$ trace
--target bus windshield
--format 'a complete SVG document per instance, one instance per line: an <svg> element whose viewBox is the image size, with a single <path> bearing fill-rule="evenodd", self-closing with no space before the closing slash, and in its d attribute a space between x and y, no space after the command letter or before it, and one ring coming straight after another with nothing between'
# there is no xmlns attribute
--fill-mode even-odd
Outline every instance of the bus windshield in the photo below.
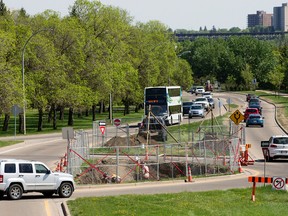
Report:
<svg viewBox="0 0 288 216"><path fill-rule="evenodd" d="M168 114L167 111L167 106L165 105L151 105L151 112L156 116L164 116ZM147 108L146 107L147 113L144 114L147 115L148 115L149 108L149 104Z"/></svg>

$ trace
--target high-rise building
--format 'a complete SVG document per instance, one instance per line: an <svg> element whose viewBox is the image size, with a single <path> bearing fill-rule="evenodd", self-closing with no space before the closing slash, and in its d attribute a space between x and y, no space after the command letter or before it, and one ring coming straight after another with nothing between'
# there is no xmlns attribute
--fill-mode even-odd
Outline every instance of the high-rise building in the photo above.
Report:
<svg viewBox="0 0 288 216"><path fill-rule="evenodd" d="M264 11L257 11L257 13L255 14L248 14L248 27L252 27L259 26L268 27L272 26L272 19L273 15L272 14L268 14Z"/></svg>
<svg viewBox="0 0 288 216"><path fill-rule="evenodd" d="M287 3L283 3L281 7L274 7L273 10L273 26L275 31L288 31L288 5Z"/></svg>

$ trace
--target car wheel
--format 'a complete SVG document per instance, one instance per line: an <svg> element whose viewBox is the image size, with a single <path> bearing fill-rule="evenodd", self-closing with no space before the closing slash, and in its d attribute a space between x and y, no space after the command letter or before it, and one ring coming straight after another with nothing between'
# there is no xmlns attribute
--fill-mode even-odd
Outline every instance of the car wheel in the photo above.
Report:
<svg viewBox="0 0 288 216"><path fill-rule="evenodd" d="M42 194L47 198L51 198L53 196L54 192L43 192Z"/></svg>
<svg viewBox="0 0 288 216"><path fill-rule="evenodd" d="M266 160L266 161L271 162L273 161L273 157L270 157L270 155L269 151L267 151Z"/></svg>
<svg viewBox="0 0 288 216"><path fill-rule="evenodd" d="M23 191L22 187L18 184L14 184L10 186L8 190L8 195L9 199L16 200L21 199L22 195L23 195Z"/></svg>
<svg viewBox="0 0 288 216"><path fill-rule="evenodd" d="M189 119L192 119L192 116L189 116Z"/></svg>
<svg viewBox="0 0 288 216"><path fill-rule="evenodd" d="M264 125L261 125L261 127L264 127Z"/></svg>
<svg viewBox="0 0 288 216"><path fill-rule="evenodd" d="M4 191L0 191L0 200L2 200L4 196Z"/></svg>
<svg viewBox="0 0 288 216"><path fill-rule="evenodd" d="M72 195L73 191L73 187L71 183L67 182L63 183L62 183L59 188L59 196L62 198L68 198Z"/></svg>
<svg viewBox="0 0 288 216"><path fill-rule="evenodd" d="M249 127L249 124L246 124L246 127Z"/></svg>

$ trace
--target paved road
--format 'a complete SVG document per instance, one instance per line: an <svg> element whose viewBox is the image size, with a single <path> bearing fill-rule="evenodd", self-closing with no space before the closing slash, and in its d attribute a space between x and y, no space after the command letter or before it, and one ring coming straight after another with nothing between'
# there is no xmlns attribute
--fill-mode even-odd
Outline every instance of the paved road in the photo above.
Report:
<svg viewBox="0 0 288 216"><path fill-rule="evenodd" d="M194 191L235 188L252 186L247 181L248 175L263 175L265 173L271 175L281 175L286 171L287 161L281 161L273 163L268 163L264 169L264 163L261 159L261 150L259 141L266 139L268 135L275 133L279 129L275 121L273 122L269 117L273 112L273 106L268 104L263 104L264 115L267 120L264 128L248 128L246 131L246 140L252 143L252 153L259 162L256 162L254 166L244 167L245 173L238 175L214 178L200 179L193 178L194 182L185 183L184 181L160 182L137 184L102 185L89 188L85 187L78 187L70 199L86 196L102 196L124 194L130 193L141 194L146 193L150 194L155 193L161 193L185 191ZM23 137L24 143L9 147L1 148L0 153L0 157L5 158L9 157L40 160L46 163L51 167L55 166L55 161L62 157L66 151L67 141L62 139L62 134L51 134L53 135L30 136ZM47 216L62 215L60 205L66 199L60 199L56 197L51 199L45 199L37 193L27 196L25 195L23 199L15 202L5 200L0 202L1 214L5 216L23 215L36 216L43 215ZM232 103L237 103L242 104L243 111L246 105L244 96L235 96L218 93L214 93L214 98L219 97L224 104L228 98L232 97ZM224 114L225 110L222 106L220 110L215 109L216 114ZM17 137L17 139L22 139L22 137ZM5 215L1 213L6 212Z"/></svg>

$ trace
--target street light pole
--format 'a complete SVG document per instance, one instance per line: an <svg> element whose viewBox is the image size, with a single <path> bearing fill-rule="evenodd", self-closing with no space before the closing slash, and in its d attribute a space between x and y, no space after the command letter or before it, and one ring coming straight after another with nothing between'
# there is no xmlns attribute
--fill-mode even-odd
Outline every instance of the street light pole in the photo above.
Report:
<svg viewBox="0 0 288 216"><path fill-rule="evenodd" d="M22 49L22 77L23 93L23 131L25 135L26 133L26 102L25 85L25 76L24 78L25 70L24 68L25 64L25 60L24 55L26 47L28 43L34 36L43 31L52 30L50 29L40 29L32 34L26 41Z"/></svg>

